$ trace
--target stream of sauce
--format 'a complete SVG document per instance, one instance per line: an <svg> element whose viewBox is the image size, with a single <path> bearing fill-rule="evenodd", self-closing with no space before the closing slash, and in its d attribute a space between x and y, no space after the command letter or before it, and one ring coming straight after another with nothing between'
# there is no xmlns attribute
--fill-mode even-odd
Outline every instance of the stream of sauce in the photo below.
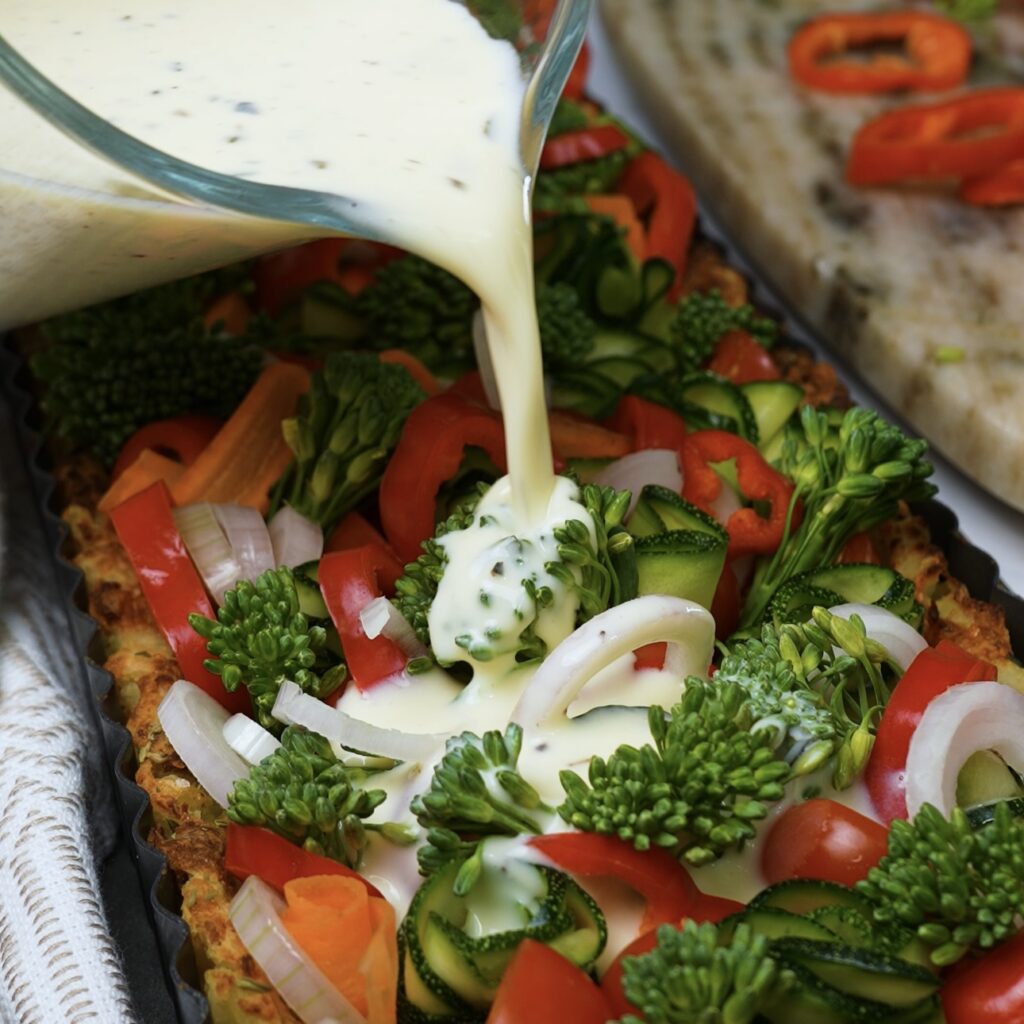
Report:
<svg viewBox="0 0 1024 1024"><path fill-rule="evenodd" d="M551 650L573 630L577 601L542 568L554 553L553 529L571 518L590 523L572 482L553 477L534 300L529 184L519 156L518 133L524 85L514 47L489 37L463 7L448 0L222 0L93 0L40 0L5 7L0 28L12 44L73 96L126 131L189 162L249 180L328 192L362 204L387 237L456 273L480 296L506 429L509 476L495 484L480 506L474 526L444 540L450 563L430 616L432 646L441 660L469 660L475 678L463 689L440 669L363 693L351 688L340 701L342 709L375 724L417 732L502 731L535 671L513 658L527 575L555 590L555 600L534 625ZM53 223L95 233L95 259L61 271L76 301L104 275L120 274L121 291L140 283L124 251L133 224L154 236L143 243L179 252L183 268L220 233L240 249L266 247L309 237L308 229L159 204L131 179L79 149L0 95L0 221L22 245L53 253ZM600 705L672 701L681 691L685 672L704 669L704 664L637 675L629 657L610 666L578 696L575 709L592 711L524 742L520 770L549 803L560 803L559 771L569 766L584 775L591 755L608 756L621 742L639 746L650 740L644 708ZM404 912L419 882L414 851L372 837L363 872ZM410 821L409 800L428 786L440 749L429 764L403 765L374 780L389 794L376 819ZM761 887L754 847L698 874L698 885L743 900ZM606 960L630 940L640 911L635 896L604 885L600 900L612 926ZM502 637L494 657L473 656L490 632ZM112 203L129 192L146 198L149 212ZM49 289L50 276L1 287Z"/></svg>

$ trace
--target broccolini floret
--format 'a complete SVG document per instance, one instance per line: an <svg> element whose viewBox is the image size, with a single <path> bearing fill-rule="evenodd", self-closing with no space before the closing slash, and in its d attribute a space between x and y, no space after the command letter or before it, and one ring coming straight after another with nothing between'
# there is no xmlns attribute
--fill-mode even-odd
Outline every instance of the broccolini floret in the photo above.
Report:
<svg viewBox="0 0 1024 1024"><path fill-rule="evenodd" d="M191 411L225 418L233 412L258 375L262 357L257 336L231 337L204 325L204 307L233 280L219 275L201 275L54 318L42 326L50 345L31 358L32 372L47 385L41 404L51 428L62 438L91 452L109 466L115 461L125 441L145 424Z"/></svg>
<svg viewBox="0 0 1024 1024"><path fill-rule="evenodd" d="M660 706L649 709L649 722L654 743L641 748L622 745L606 760L596 756L590 761L589 784L572 771L563 771L560 776L567 800L557 809L566 822L581 830L619 836L641 850L662 846L692 865L708 864L729 849L739 847L756 834L753 823L767 816L769 804L780 799L792 774L790 766L776 755L769 731L752 729L755 715L742 687L732 682L720 686L690 676L682 699L667 715Z"/></svg>
<svg viewBox="0 0 1024 1024"><path fill-rule="evenodd" d="M483 836L540 834L552 812L516 768L523 738L521 726L511 723L503 734L495 729L481 736L465 732L448 740L444 757L434 770L429 790L413 799L411 807L420 824L427 832L428 843L418 851L421 872L429 875L454 858L465 861L456 878L455 891L461 895L469 891L479 874L478 840Z"/></svg>
<svg viewBox="0 0 1024 1024"><path fill-rule="evenodd" d="M327 647L327 632L323 626L311 623L299 609L299 598L291 568L281 567L264 572L255 582L241 581L227 593L214 621L196 613L189 615L190 626L206 640L211 659L203 662L207 669L220 677L226 689L232 693L242 684L248 689L257 720L265 728L276 733L281 727L271 714L281 684L287 680L295 682L304 691L320 698L330 695L345 679L347 668Z"/></svg>
<svg viewBox="0 0 1024 1024"><path fill-rule="evenodd" d="M270 512L285 503L319 524L327 532L378 485L388 458L397 443L408 414L426 396L404 366L381 362L374 354L358 352L333 352L328 356L323 370L313 375L310 391L300 399L298 414L282 422L282 432L296 458L275 487Z"/></svg>
<svg viewBox="0 0 1024 1024"><path fill-rule="evenodd" d="M349 301L351 311L363 322L364 343L377 350L400 347L414 354L435 372L457 373L473 365L472 321L479 302L473 291L452 274L420 257L407 255L390 263L378 270L371 284Z"/></svg>
<svg viewBox="0 0 1024 1024"><path fill-rule="evenodd" d="M451 515L437 525L435 536L422 543L423 553L413 562L406 565L403 574L395 583L396 594L392 601L415 631L420 641L428 647L430 643L428 619L430 610L447 563L447 555L439 540L448 533L468 527L473 522L476 500L461 503Z"/></svg>
<svg viewBox="0 0 1024 1024"><path fill-rule="evenodd" d="M266 827L310 852L335 859L353 868L358 867L368 831L377 831L393 841L408 842L413 837L402 826L390 824L370 824L365 821L386 798L385 790L363 788L368 776L364 770L348 768L337 759L328 740L315 733L289 725L281 734L281 746L252 769L248 777L237 782L228 799L227 817L239 824Z"/></svg>
<svg viewBox="0 0 1024 1024"><path fill-rule="evenodd" d="M680 372L686 373L698 369L710 359L717 344L724 334L732 330L742 330L747 332L766 348L773 347L779 328L774 321L757 313L751 305L730 306L716 289L705 292L693 292L685 296L678 305L669 330Z"/></svg>
<svg viewBox="0 0 1024 1024"><path fill-rule="evenodd" d="M580 500L586 509L593 525L594 538L581 520L571 520L554 530L559 560L545 564L545 570L579 599L577 624L581 624L601 612L636 596L635 552L632 537L622 524L630 504L630 492L617 490L608 486L589 484L583 487Z"/></svg>
<svg viewBox="0 0 1024 1024"><path fill-rule="evenodd" d="M544 365L547 371L564 369L577 370L593 349L596 325L583 309L577 291L566 283L542 284L537 287L536 298L540 336Z"/></svg>
<svg viewBox="0 0 1024 1024"><path fill-rule="evenodd" d="M628 999L642 1014L647 1024L749 1024L770 1008L794 981L791 972L780 967L770 954L768 937L753 933L748 924L738 923L728 943L720 944L718 927L709 923L698 924L688 919L680 930L665 925L658 929L656 948L645 954L625 959L623 965L623 989ZM628 1015L621 1024L640 1024L640 1018Z"/></svg>
<svg viewBox="0 0 1024 1024"><path fill-rule="evenodd" d="M796 484L792 503L802 502L802 518L798 528L789 530L775 555L759 563L742 611L740 629L759 624L775 591L788 579L808 570L833 564L850 538L896 516L899 501L911 502L929 497L936 489L926 481L934 468L925 458L928 446L923 440L911 439L871 410L851 407L835 425L827 414L805 405L797 418L787 425L783 451L777 467Z"/></svg>
<svg viewBox="0 0 1024 1024"><path fill-rule="evenodd" d="M805 624L764 624L759 638L738 639L727 647L715 676L716 683L732 682L744 688L755 722L753 729L770 731L779 754L791 765L795 776L807 774L835 755L832 784L839 790L849 786L863 769L872 750L875 722L901 672L882 644L867 637L863 621L856 614L846 621L823 608L814 608L813 621Z"/></svg>
<svg viewBox="0 0 1024 1024"><path fill-rule="evenodd" d="M931 961L941 967L955 962L971 949L987 949L1017 933L1024 910L1024 822L1013 816L1004 801L996 806L992 821L973 830L963 809L955 808L948 820L933 806L925 804L912 821L894 820L890 827L887 856L856 887L874 903L874 916L877 922L914 928L919 939L932 948Z"/></svg>

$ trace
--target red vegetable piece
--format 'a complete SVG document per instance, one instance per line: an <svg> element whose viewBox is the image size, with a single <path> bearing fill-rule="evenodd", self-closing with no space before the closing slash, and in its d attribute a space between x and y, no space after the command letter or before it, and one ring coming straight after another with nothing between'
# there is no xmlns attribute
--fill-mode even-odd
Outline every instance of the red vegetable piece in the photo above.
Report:
<svg viewBox="0 0 1024 1024"><path fill-rule="evenodd" d="M188 623L188 615L194 612L213 619L214 612L201 580L189 557L181 536L174 522L170 495L164 482L157 482L113 508L109 514L119 539L130 560L150 609L173 651L183 677L202 689L233 713L251 711L248 691L241 687L233 693L226 691L219 677L210 672L203 664L208 654L205 640L196 633Z"/></svg>
<svg viewBox="0 0 1024 1024"><path fill-rule="evenodd" d="M340 551L368 545L374 548L374 555L379 579L385 593L389 596L393 595L396 581L403 573L404 566L384 537L358 512L352 511L334 529L325 544L325 553Z"/></svg>
<svg viewBox="0 0 1024 1024"><path fill-rule="evenodd" d="M267 829L255 826L243 826L232 822L228 824L226 836L225 869L240 881L253 874L279 891L283 891L285 883L296 878L324 875L340 875L357 879L363 884L372 897L382 897L378 889L356 871L332 859L309 852Z"/></svg>
<svg viewBox="0 0 1024 1024"><path fill-rule="evenodd" d="M967 653L949 641L943 640L936 647L923 650L918 654L894 689L880 721L871 755L865 770L865 780L875 809L886 824L897 818L907 819L908 815L905 791L905 774L907 757L912 736L929 703L951 687L962 683L995 679L995 667Z"/></svg>
<svg viewBox="0 0 1024 1024"><path fill-rule="evenodd" d="M402 672L408 660L403 651L391 640L383 636L368 638L363 629L359 614L373 600L382 596L381 573L387 571L388 555L378 545L369 544L330 553L320 559L319 580L322 594L333 622L338 631L348 667L357 689L366 690Z"/></svg>
<svg viewBox="0 0 1024 1024"><path fill-rule="evenodd" d="M397 446L383 475L380 491L380 507L383 530L400 559L410 563L418 557L421 543L434 535L436 499L441 485L457 473L467 446L481 447L504 472L506 468L503 427L497 414L460 395L447 392L425 401L415 408L407 419Z"/></svg>
<svg viewBox="0 0 1024 1024"><path fill-rule="evenodd" d="M597 159L626 148L629 144L629 137L614 124L597 124L580 129L567 132L548 138L542 150L539 166L541 170L552 170L591 160Z"/></svg>
<svg viewBox="0 0 1024 1024"><path fill-rule="evenodd" d="M798 878L828 881L849 886L864 878L887 852L888 829L873 820L835 801L827 799L811 799L791 807L775 820L764 841L761 857L762 869L767 884Z"/></svg>
<svg viewBox="0 0 1024 1024"><path fill-rule="evenodd" d="M122 472L134 463L143 450L148 449L186 465L192 465L222 426L221 421L211 416L196 414L184 414L179 416L147 424L134 433L124 444L112 470L112 477L115 481Z"/></svg>
<svg viewBox="0 0 1024 1024"><path fill-rule="evenodd" d="M1024 158L1011 161L988 174L968 179L962 185L958 194L960 199L973 205L988 206L1000 206L1024 204Z"/></svg>
<svg viewBox="0 0 1024 1024"><path fill-rule="evenodd" d="M688 179L655 153L651 151L644 151L630 161L616 185L617 190L632 199L638 213L647 219L647 259L658 258L667 260L675 270L674 280L668 292L669 299L674 301L679 295L696 218L697 204L696 196Z"/></svg>
<svg viewBox="0 0 1024 1024"><path fill-rule="evenodd" d="M609 1005L602 991L584 972L565 957L548 946L527 938L519 946L503 976L487 1019L487 1024L605 1024L611 1017Z"/></svg>
<svg viewBox="0 0 1024 1024"><path fill-rule="evenodd" d="M804 24L791 39L788 50L791 75L808 88L839 94L866 94L912 89L936 91L953 88L963 83L969 68L972 49L971 35L964 27L951 19L923 11L890 11L868 13L850 12L825 14ZM888 48L866 60L850 53L874 44L888 44ZM905 52L893 54L891 44L902 44Z"/></svg>
<svg viewBox="0 0 1024 1024"><path fill-rule="evenodd" d="M687 435L687 429L684 421L677 413L661 405L633 395L626 395L620 399L613 414L605 422L605 426L631 438L633 451L656 449L679 450Z"/></svg>
<svg viewBox="0 0 1024 1024"><path fill-rule="evenodd" d="M906 180L963 178L988 174L1014 160L1024 157L1024 87L975 90L940 103L891 109L863 125L854 137L846 168L847 181L856 185L875 185Z"/></svg>
<svg viewBox="0 0 1024 1024"><path fill-rule="evenodd" d="M647 669L663 669L668 645L662 641L645 645L634 652L634 670L639 671Z"/></svg>
<svg viewBox="0 0 1024 1024"><path fill-rule="evenodd" d="M569 832L533 837L529 843L567 873L582 876L604 876L617 878L647 900L640 931L647 931L665 923L676 923L693 912L703 897L684 866L663 849L640 851L614 836L599 835L595 833Z"/></svg>
<svg viewBox="0 0 1024 1024"><path fill-rule="evenodd" d="M739 329L727 331L718 342L707 368L738 385L751 382L777 380L781 378L781 374L768 351L747 332Z"/></svg>
<svg viewBox="0 0 1024 1024"><path fill-rule="evenodd" d="M722 481L711 467L713 463L735 460L739 488L747 500L770 502L770 516L764 519L750 506L733 511L725 525L729 535L728 559L733 559L751 554L757 555L774 553L783 541L789 505L793 492L793 485L767 462L755 446L737 435L718 430L703 430L690 434L681 448L684 480L683 498L709 512L711 504L721 491ZM799 520L799 506L793 513L792 527L797 527Z"/></svg>
<svg viewBox="0 0 1024 1024"><path fill-rule="evenodd" d="M882 565L882 559L878 552L870 535L862 532L852 536L840 553L838 560L838 564L867 564Z"/></svg>
<svg viewBox="0 0 1024 1024"><path fill-rule="evenodd" d="M737 577L731 564L728 560L724 566L714 593L710 610L715 622L715 632L718 639L724 641L735 631L738 625L741 611L740 589Z"/></svg>
<svg viewBox="0 0 1024 1024"><path fill-rule="evenodd" d="M1024 930L975 960L957 965L939 992L947 1024L1020 1024L1024 1019Z"/></svg>

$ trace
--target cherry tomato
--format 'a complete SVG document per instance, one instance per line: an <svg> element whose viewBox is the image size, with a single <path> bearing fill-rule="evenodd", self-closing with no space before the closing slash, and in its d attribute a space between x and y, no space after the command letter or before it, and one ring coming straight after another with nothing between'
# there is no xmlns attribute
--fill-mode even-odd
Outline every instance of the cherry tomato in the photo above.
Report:
<svg viewBox="0 0 1024 1024"><path fill-rule="evenodd" d="M972 962L954 970L940 991L940 995L947 1024L1019 1024L1024 1020L1024 931L1020 933Z"/></svg>
<svg viewBox="0 0 1024 1024"><path fill-rule="evenodd" d="M762 853L762 873L769 884L796 878L816 879L850 886L867 876L869 869L875 866L887 852L887 828L836 801L825 799L814 799L792 806L775 821L764 842Z"/></svg>
<svg viewBox="0 0 1024 1024"><path fill-rule="evenodd" d="M860 532L852 536L841 551L838 560L838 564L870 564L879 565L883 564L880 556L869 533Z"/></svg>
<svg viewBox="0 0 1024 1024"><path fill-rule="evenodd" d="M718 341L708 369L737 384L759 381L779 380L781 375L770 355L748 332L737 329L729 331Z"/></svg>
<svg viewBox="0 0 1024 1024"><path fill-rule="evenodd" d="M559 953L544 944L528 939L521 943L503 977L487 1020L487 1024L605 1024L612 1016L606 997L584 972Z"/></svg>
<svg viewBox="0 0 1024 1024"><path fill-rule="evenodd" d="M906 819L908 815L905 794L905 769L911 738L929 703L951 687L960 683L995 679L995 669L991 664L975 658L948 641L942 639L936 647L923 650L913 661L893 691L878 727L875 743L865 771L865 780L875 809L886 824L896 818Z"/></svg>

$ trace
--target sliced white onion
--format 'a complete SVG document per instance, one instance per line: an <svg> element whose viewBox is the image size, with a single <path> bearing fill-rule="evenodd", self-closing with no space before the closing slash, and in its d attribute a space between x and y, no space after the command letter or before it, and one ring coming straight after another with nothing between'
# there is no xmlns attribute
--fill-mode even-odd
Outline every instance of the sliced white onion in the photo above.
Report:
<svg viewBox="0 0 1024 1024"><path fill-rule="evenodd" d="M233 555L241 570L240 578L254 582L261 574L275 567L275 558L270 535L262 515L257 509L235 504L214 504L214 513L226 537Z"/></svg>
<svg viewBox="0 0 1024 1024"><path fill-rule="evenodd" d="M647 644L664 641L677 646L680 655L679 670L683 675L704 675L711 660L714 641L714 620L708 611L694 602L664 595L644 595L600 613L577 629L551 652L527 686L510 718L527 728L555 724L590 679L617 659Z"/></svg>
<svg viewBox="0 0 1024 1024"><path fill-rule="evenodd" d="M297 684L286 680L279 690L272 713L274 718L286 724L297 725L309 729L346 748L364 753L377 755L405 762L423 763L445 744L447 737L442 734L408 733L371 725L345 713L303 692Z"/></svg>
<svg viewBox="0 0 1024 1024"><path fill-rule="evenodd" d="M482 310L477 310L474 315L472 323L472 333L475 357L488 403L493 410L501 411L500 397L495 373L487 342L486 329Z"/></svg>
<svg viewBox="0 0 1024 1024"><path fill-rule="evenodd" d="M200 784L218 804L226 808L228 796L237 780L248 777L250 765L225 741L223 731L230 714L212 697L190 682L179 678L172 686L160 704L157 713L162 728L175 751Z"/></svg>
<svg viewBox="0 0 1024 1024"><path fill-rule="evenodd" d="M830 608L831 613L847 621L856 613L864 623L867 636L883 645L904 672L920 652L928 646L927 641L909 624L888 610L872 605L857 603L846 603Z"/></svg>
<svg viewBox="0 0 1024 1024"><path fill-rule="evenodd" d="M404 653L411 658L426 655L428 651L425 645L421 642L414 629L394 604L385 597L378 597L369 602L360 613L360 621L364 632L370 640L382 635L398 645Z"/></svg>
<svg viewBox="0 0 1024 1024"><path fill-rule="evenodd" d="M219 522L213 504L202 502L175 509L173 513L175 523L207 589L218 604L222 603L225 592L236 584L242 576L242 568L233 551L225 533Z"/></svg>
<svg viewBox="0 0 1024 1024"><path fill-rule="evenodd" d="M632 514L638 501L642 488L649 484L660 485L677 494L681 492L683 481L677 452L664 449L650 449L629 454L616 460L605 467L596 475L594 482L620 490L629 490L632 496L627 515Z"/></svg>
<svg viewBox="0 0 1024 1024"><path fill-rule="evenodd" d="M947 817L956 805L956 787L959 772L971 755L984 749L998 753L1008 765L1018 771L1024 771L1024 694L994 680L962 684L952 687L929 703L911 738L906 765L906 799L909 816L913 819L924 803L932 804Z"/></svg>
<svg viewBox="0 0 1024 1024"><path fill-rule="evenodd" d="M232 749L250 765L256 765L272 754L280 747L280 743L272 734L246 715L239 713L228 718L223 727L222 733L225 740Z"/></svg>
<svg viewBox="0 0 1024 1024"><path fill-rule="evenodd" d="M323 1024L328 1021L343 1024L365 1024L365 1019L327 978L294 939L281 920L280 913L285 907L284 900L268 885L254 875L250 875L232 900L229 911L231 921L243 944L265 973L280 996L305 1024Z"/></svg>
<svg viewBox="0 0 1024 1024"><path fill-rule="evenodd" d="M320 526L289 506L284 506L275 515L269 524L269 535L272 546L273 556L276 566L296 567L311 561L318 561L322 556L324 544L323 532Z"/></svg>

